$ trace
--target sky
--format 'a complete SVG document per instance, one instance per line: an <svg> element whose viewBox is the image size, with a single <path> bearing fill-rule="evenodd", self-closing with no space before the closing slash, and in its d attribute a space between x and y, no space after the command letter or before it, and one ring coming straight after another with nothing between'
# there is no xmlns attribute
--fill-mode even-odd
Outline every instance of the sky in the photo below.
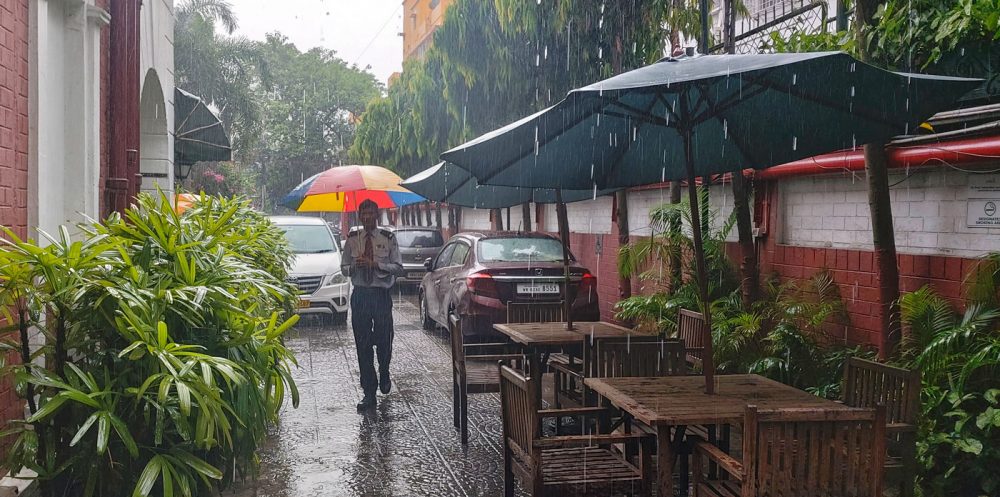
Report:
<svg viewBox="0 0 1000 497"><path fill-rule="evenodd" d="M402 54L402 0L230 0L239 22L238 34L256 40L263 40L268 32L278 31L283 34L302 51L318 46L336 50L338 56L350 63L356 63L362 69L370 65L370 71L384 84L392 73L401 70Z"/></svg>

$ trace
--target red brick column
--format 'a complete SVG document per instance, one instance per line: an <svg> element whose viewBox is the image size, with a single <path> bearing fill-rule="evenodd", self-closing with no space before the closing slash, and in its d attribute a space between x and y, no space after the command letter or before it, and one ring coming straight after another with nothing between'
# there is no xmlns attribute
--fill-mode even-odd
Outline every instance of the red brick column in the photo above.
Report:
<svg viewBox="0 0 1000 497"><path fill-rule="evenodd" d="M12 229L21 237L27 236L28 133L29 124L28 119L28 0L0 0L0 224ZM8 378L1 378L0 383L0 426L5 428L8 420L23 417L23 404L17 397ZM0 458L6 452L12 439L8 438L0 442ZM15 362L18 358L13 355L7 359Z"/></svg>

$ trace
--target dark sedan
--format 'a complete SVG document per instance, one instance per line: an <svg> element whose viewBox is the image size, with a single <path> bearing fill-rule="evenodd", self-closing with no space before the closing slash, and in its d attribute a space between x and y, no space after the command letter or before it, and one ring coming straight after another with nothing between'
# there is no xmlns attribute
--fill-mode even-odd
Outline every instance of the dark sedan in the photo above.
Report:
<svg viewBox="0 0 1000 497"><path fill-rule="evenodd" d="M427 272L424 263L427 258L433 258L441 249L444 244L444 240L440 231L434 228L424 227L395 227L390 229L394 231L399 249L405 274L396 280L400 283L419 284Z"/></svg>
<svg viewBox="0 0 1000 497"><path fill-rule="evenodd" d="M428 274L422 279L419 298L424 327L446 326L448 315L453 313L461 318L463 333L470 337L496 337L492 324L507 322L507 304L511 302L559 306L564 297L564 275L561 243L557 238L541 233L524 233L488 232L484 233L461 233L452 237L437 256L427 261ZM595 277L571 257L569 293L573 318L577 321L596 321L600 319Z"/></svg>

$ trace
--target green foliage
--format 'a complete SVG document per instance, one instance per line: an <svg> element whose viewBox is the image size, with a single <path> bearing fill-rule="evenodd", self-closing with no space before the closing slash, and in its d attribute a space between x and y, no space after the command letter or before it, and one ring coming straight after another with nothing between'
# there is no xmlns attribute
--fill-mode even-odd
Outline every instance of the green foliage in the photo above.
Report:
<svg viewBox="0 0 1000 497"><path fill-rule="evenodd" d="M921 427L921 435L918 442L918 457L923 469L921 485L925 495L960 495L979 496L996 495L1000 490L1000 478L995 469L1000 462L1000 389L989 389L984 392L963 393L927 384L922 395L924 421Z"/></svg>
<svg viewBox="0 0 1000 497"><path fill-rule="evenodd" d="M290 253L281 234L264 216L249 209L247 201L206 197L182 215L177 215L164 197L141 196L123 216L114 214L104 222L83 226L75 239L64 229L45 246L20 240L10 231L0 256L0 298L6 320L22 331L34 326L44 337L44 345L32 345L28 340L6 339L1 346L31 360L4 366L4 373L14 375L18 394L27 399L31 413L25 421L13 421L3 435L14 439L3 468L15 472L26 467L38 472L44 495L214 495L237 478L256 474L256 450L289 395L294 405L299 399L289 371L295 360L281 338L297 318L282 319L294 298L285 281Z"/></svg>
<svg viewBox="0 0 1000 497"><path fill-rule="evenodd" d="M990 66L989 60L996 62L1000 56L996 54L995 45L1000 38L1000 0L890 0L880 4L875 16L876 24L865 33L870 50L875 60L884 66L904 70L983 77ZM979 68L974 67L973 61L961 59L978 59Z"/></svg>
<svg viewBox="0 0 1000 497"><path fill-rule="evenodd" d="M270 83L270 76L257 44L245 38L231 36L238 25L229 0L185 0L176 6L174 32L174 50L176 86L204 98L221 111L221 117L231 137L235 156L242 159L251 158L263 135L263 115L261 95L257 90L267 88ZM216 32L216 24L220 25L226 34Z"/></svg>
<svg viewBox="0 0 1000 497"><path fill-rule="evenodd" d="M349 156L355 161L382 164L406 177L433 164L444 150L556 102L570 89L653 61L662 56L665 36L662 25L668 9L666 0L608 2L602 15L600 4L592 2L536 2L528 0L458 0L449 7L443 24L435 31L433 46L418 60L407 61L400 79L391 85L386 96L369 102Z"/></svg>
<svg viewBox="0 0 1000 497"><path fill-rule="evenodd" d="M1000 485L995 469L1000 462L1000 407L998 403L997 374L1000 367L1000 313L994 302L995 293L988 293L987 301L972 301L961 315L955 312L948 302L927 286L901 297L900 304L902 319L908 333L907 354L900 359L906 367L921 367L923 376L922 417L918 441L918 457L923 469L921 483L926 495L996 495ZM984 258L980 267L986 268L997 259L996 253Z"/></svg>
<svg viewBox="0 0 1000 497"><path fill-rule="evenodd" d="M247 168L235 162L217 162L215 163L199 163L194 165L189 176L183 182L181 189L192 192L201 192L211 195L230 197L252 193L255 188L253 178Z"/></svg>
<svg viewBox="0 0 1000 497"><path fill-rule="evenodd" d="M856 44L854 34L848 31L832 32L810 32L794 31L787 34L787 38L779 30L769 34L770 42L761 48L762 52L772 51L782 53L812 52L823 51L843 51L849 53L856 53Z"/></svg>
<svg viewBox="0 0 1000 497"><path fill-rule="evenodd" d="M265 196L263 210L272 210L273 204L303 180L330 167L347 163L347 151L355 139L356 117L362 113L366 103L380 94L380 86L373 75L348 64L331 50L315 48L302 52L283 35L272 32L259 47L262 59L266 62L272 77L272 84L266 93L258 92L263 102L264 140L256 157L258 180Z"/></svg>
<svg viewBox="0 0 1000 497"><path fill-rule="evenodd" d="M682 308L701 309L696 283L696 265L691 255L694 249L690 231L691 221L689 200L685 199L679 203L659 205L650 211L651 236L642 238L619 249L618 260L619 273L628 277L637 277L659 291L650 296L637 295L618 303L616 318L635 323L640 329L670 331L675 329L677 311ZM735 270L725 253L726 242L735 224L735 215L719 220L718 212L707 207L702 210L703 226L703 250L708 274L709 298L713 301L726 298L737 288L738 282ZM699 205L709 206L708 189L698 189ZM670 271L670 261L678 261L682 271ZM668 297L667 288L672 289Z"/></svg>

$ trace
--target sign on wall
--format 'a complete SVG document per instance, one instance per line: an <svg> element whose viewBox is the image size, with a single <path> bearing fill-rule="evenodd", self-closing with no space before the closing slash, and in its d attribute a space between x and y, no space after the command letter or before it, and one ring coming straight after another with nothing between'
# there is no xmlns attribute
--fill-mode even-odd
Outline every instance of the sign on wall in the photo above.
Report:
<svg viewBox="0 0 1000 497"><path fill-rule="evenodd" d="M971 228L1000 228L1000 175L970 175L970 184L968 188L967 215L967 226Z"/></svg>

